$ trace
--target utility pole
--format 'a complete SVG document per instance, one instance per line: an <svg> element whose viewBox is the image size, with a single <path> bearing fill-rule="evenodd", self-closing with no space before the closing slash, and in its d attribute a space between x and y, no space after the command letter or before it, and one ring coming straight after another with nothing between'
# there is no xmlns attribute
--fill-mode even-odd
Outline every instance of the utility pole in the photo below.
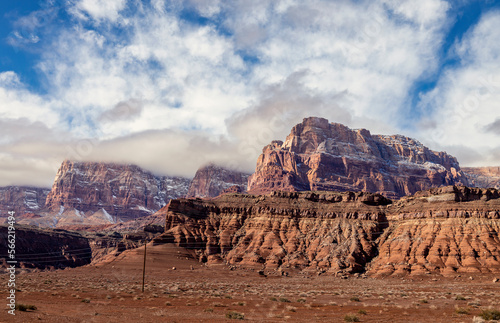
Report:
<svg viewBox="0 0 500 323"><path fill-rule="evenodd" d="M143 271L142 288L142 292L144 292L145 279L145 275L146 259L146 250L147 240L145 240L144 245L144 254Z"/></svg>

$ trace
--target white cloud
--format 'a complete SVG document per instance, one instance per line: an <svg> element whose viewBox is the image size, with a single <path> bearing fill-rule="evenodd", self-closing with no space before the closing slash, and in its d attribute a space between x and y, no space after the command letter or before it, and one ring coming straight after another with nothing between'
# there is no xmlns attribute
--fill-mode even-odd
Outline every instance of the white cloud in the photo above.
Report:
<svg viewBox="0 0 500 323"><path fill-rule="evenodd" d="M114 21L118 20L120 11L121 11L125 8L127 0L79 0L70 7L69 11L78 18L87 20L86 19L90 18L98 23L107 20L114 22Z"/></svg>
<svg viewBox="0 0 500 323"><path fill-rule="evenodd" d="M422 109L430 113L429 118L433 121L434 127L423 129L424 140L450 152L455 154L463 164L476 165L496 165L500 164L498 156L498 134L491 130L491 124L500 117L498 106L500 99L500 46L497 40L500 36L500 32L497 27L500 23L500 12L496 11L482 17L479 23L463 37L462 41L456 44L456 53L459 61L458 66L448 68L435 89L422 99Z"/></svg>
<svg viewBox="0 0 500 323"><path fill-rule="evenodd" d="M70 1L67 8L76 23L61 28L46 45L37 67L47 81L48 94L42 95L30 92L13 71L0 73L0 118L11 125L25 119L46 137L40 138L12 135L0 143L0 151L6 155L5 165L12 165L15 160L37 159L36 165L45 159L59 160L80 150L76 157L133 162L161 173L192 175L198 166L211 160L239 166L250 172L262 147L274 139L283 139L294 124L311 115L327 117L332 122L342 122L352 127L365 127L376 133L393 133L400 130L400 122L407 119L409 93L416 81L434 72L439 63L440 47L450 22L448 3L440 0L410 1L363 1L357 2L312 0L308 2L288 0L182 1L154 1L150 4L137 1L115 0L111 1L82 0ZM463 68L448 71L436 90L422 100L439 112L436 117L429 116L416 135L427 134L427 143L437 146L430 138L433 126L456 114L456 106L478 87L474 81L486 71L496 72L498 47L496 29L498 23L491 14L455 49L463 62ZM210 22L184 20L179 16L185 9L193 11ZM470 131L484 128L493 122L474 116ZM481 106L491 114L496 97L481 101ZM446 141L448 145L459 146L459 135ZM447 127L453 135L456 130L451 122ZM64 133L67 139L63 140L54 134ZM470 147L477 146L464 137Z"/></svg>

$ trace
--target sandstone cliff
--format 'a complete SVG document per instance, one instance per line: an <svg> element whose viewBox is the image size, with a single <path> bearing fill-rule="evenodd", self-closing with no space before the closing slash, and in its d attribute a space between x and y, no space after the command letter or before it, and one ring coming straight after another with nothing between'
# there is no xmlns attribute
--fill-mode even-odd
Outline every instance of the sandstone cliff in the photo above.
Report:
<svg viewBox="0 0 500 323"><path fill-rule="evenodd" d="M224 195L214 200L186 199L172 200L167 207L157 212L166 216L166 233L163 238L184 247L198 249L201 260L216 261L223 259L230 264L271 268L281 267L318 268L333 271L362 271L367 262L377 255L375 240L381 230L380 224L385 221L382 211L384 205L391 202L382 196L364 193L306 192L289 193L285 192L277 192L264 196L230 194Z"/></svg>
<svg viewBox="0 0 500 323"><path fill-rule="evenodd" d="M45 201L50 189L48 188L23 187L19 186L9 186L0 188L0 218L6 217L8 211L15 211L17 215L32 212L38 212L45 207Z"/></svg>
<svg viewBox="0 0 500 323"><path fill-rule="evenodd" d="M66 160L62 164L57 174L51 191L48 195L46 201L46 208L61 215L65 212L72 211L70 222L74 222L79 218L87 218L92 215L108 223L124 221L151 214L163 207L170 199L184 196L188 191L189 179L178 177L156 176L134 165L126 165L107 163L83 162L75 162Z"/></svg>
<svg viewBox="0 0 500 323"><path fill-rule="evenodd" d="M498 235L500 228L500 193L493 189L472 189L461 186L449 186L421 192L393 203L381 195L359 192L274 192L264 196L233 194L224 195L212 200L190 199L173 200L156 214L166 218L165 232L161 239L196 251L202 261L215 262L223 261L232 265L270 269L296 268L337 274L347 272L367 272L374 275L441 273L445 275L466 272L500 272L500 242Z"/></svg>
<svg viewBox="0 0 500 323"><path fill-rule="evenodd" d="M464 167L462 169L468 179L470 186L485 188L495 188L500 189L500 167Z"/></svg>
<svg viewBox="0 0 500 323"><path fill-rule="evenodd" d="M500 241L498 237L500 230L500 195L498 190L492 189L483 189L451 186L428 190L400 200L387 208L387 217L390 225L379 239L379 255L370 265L370 272L377 275L392 274L404 274L408 273L417 274L436 272L444 274L465 273L479 273L500 272Z"/></svg>
<svg viewBox="0 0 500 323"><path fill-rule="evenodd" d="M275 190L293 191L320 190L355 191L376 192L392 198L397 198L433 187L456 184L467 184L467 180L460 168L457 159L443 152L437 152L430 150L417 141L400 135L389 136L373 135L366 129L352 130L340 124L330 123L326 119L310 117L294 127L285 141L274 141L263 149L263 152L258 159L255 173L248 179L248 192L255 194L266 193Z"/></svg>
<svg viewBox="0 0 500 323"><path fill-rule="evenodd" d="M246 191L249 174L227 169L212 163L198 169L189 187L186 197L199 197L203 198L208 197L215 197L224 192L242 192Z"/></svg>

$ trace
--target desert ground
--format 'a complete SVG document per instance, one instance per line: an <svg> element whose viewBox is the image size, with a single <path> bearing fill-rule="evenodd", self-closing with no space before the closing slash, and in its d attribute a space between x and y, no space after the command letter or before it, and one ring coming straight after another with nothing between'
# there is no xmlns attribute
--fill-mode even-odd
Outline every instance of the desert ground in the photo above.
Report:
<svg viewBox="0 0 500 323"><path fill-rule="evenodd" d="M254 322L357 322L466 322L481 321L476 318L484 309L500 309L500 283L493 282L495 277L490 275L472 276L465 274L445 278L435 275L381 278L337 277L290 271L289 276L281 276L274 272L265 272L265 277L256 270L233 268L223 265L206 266L196 261L188 251L170 244L156 245L148 244L147 249L146 276L145 292L141 291L144 247L126 251L118 256L100 263L77 268L48 271L20 271L17 275L17 303L37 306L35 311L16 311L15 318L8 314L6 309L0 313L0 322L216 322L242 319ZM7 275L2 275L0 284L7 286Z"/></svg>

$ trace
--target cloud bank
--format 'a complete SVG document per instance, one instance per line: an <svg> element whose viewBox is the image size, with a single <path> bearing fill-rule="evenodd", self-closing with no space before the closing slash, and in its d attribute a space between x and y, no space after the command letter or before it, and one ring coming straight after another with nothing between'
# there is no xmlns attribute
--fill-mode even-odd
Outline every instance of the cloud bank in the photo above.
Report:
<svg viewBox="0 0 500 323"><path fill-rule="evenodd" d="M500 12L490 11L460 39L455 40L451 54L457 63L442 69L442 46L455 19L453 3L439 0L411 1L273 1L269 0L197 1L72 0L55 2L51 9L43 8L13 22L13 33L36 26L37 34L11 43L19 47L37 46L39 54L33 66L43 85L34 89L16 70L0 71L0 186L14 184L50 186L58 166L64 158L134 163L162 174L192 176L201 164L212 161L248 172L252 171L261 149L273 139L283 140L293 126L307 116L320 116L355 128L364 127L375 133L412 135L434 149L446 149L464 163L500 165L500 151L497 144L499 113L495 103L499 101L499 34ZM439 76L434 88L419 95L417 103L412 102L415 85L438 72Z"/></svg>

